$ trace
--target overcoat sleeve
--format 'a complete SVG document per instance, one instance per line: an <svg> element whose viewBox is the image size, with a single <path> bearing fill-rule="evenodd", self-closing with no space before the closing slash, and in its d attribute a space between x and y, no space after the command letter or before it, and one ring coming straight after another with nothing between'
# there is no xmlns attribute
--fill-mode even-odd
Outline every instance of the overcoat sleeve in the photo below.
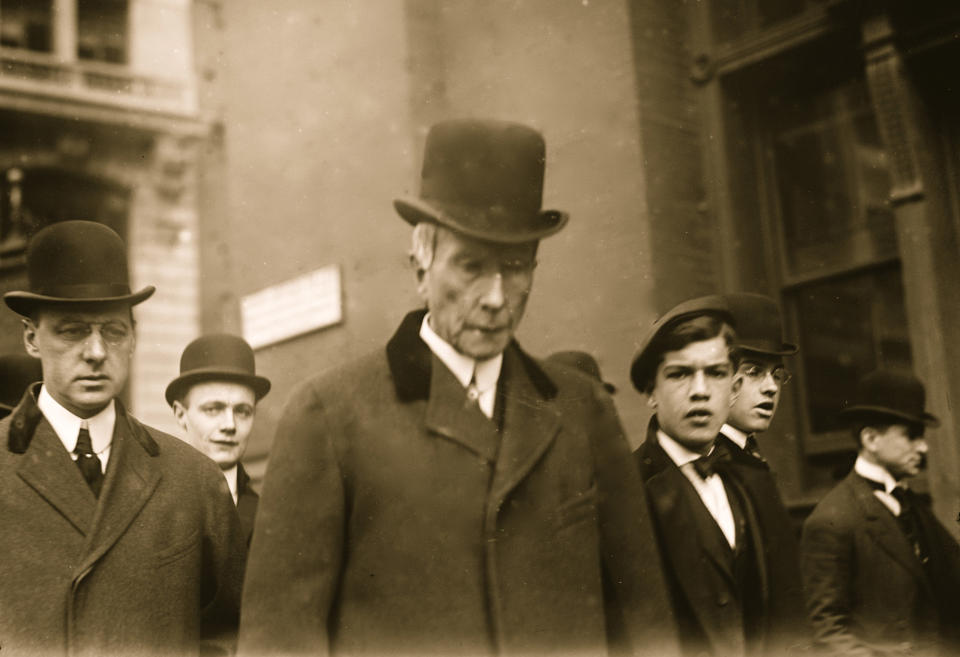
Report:
<svg viewBox="0 0 960 657"><path fill-rule="evenodd" d="M598 510L605 589L607 593L607 622L612 652L637 655L666 656L679 654L677 629L644 487L617 415L609 396L599 394L598 412L591 441L594 456L598 491Z"/></svg>
<svg viewBox="0 0 960 657"><path fill-rule="evenodd" d="M323 406L310 386L306 385L294 394L284 411L279 423L259 506L257 524L250 551L244 588L238 654L248 656L301 654L324 655L329 654L328 619L338 582L343 551L345 498L341 472Z"/></svg>
<svg viewBox="0 0 960 657"><path fill-rule="evenodd" d="M854 543L852 534L837 517L813 514L804 524L801 546L801 567L808 612L816 640L829 654L848 655L855 657L872 657L875 653L850 631L854 570Z"/></svg>

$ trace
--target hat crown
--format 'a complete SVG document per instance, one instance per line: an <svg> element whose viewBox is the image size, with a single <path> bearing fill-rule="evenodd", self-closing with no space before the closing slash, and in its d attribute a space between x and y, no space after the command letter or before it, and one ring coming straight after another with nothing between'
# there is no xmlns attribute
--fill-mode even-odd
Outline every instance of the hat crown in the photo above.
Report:
<svg viewBox="0 0 960 657"><path fill-rule="evenodd" d="M547 359L549 361L575 368L581 371L595 379L602 382L602 377L599 366L595 358L590 353L579 351L561 351L550 355Z"/></svg>
<svg viewBox="0 0 960 657"><path fill-rule="evenodd" d="M783 342L782 320L778 304L774 299L765 295L752 293L732 293L725 296L735 323L739 347L745 349L775 355L787 355L797 352L796 346Z"/></svg>
<svg viewBox="0 0 960 657"><path fill-rule="evenodd" d="M425 200L479 209L524 214L535 214L541 209L545 161L545 142L540 134L527 126L502 121L461 119L441 122L431 128L426 141L421 178L421 197Z"/></svg>
<svg viewBox="0 0 960 657"><path fill-rule="evenodd" d="M238 336L227 334L212 334L198 337L186 347L181 357L180 364L180 375L199 370L208 370L219 368L229 372L255 375L255 359L253 351L249 344Z"/></svg>
<svg viewBox="0 0 960 657"><path fill-rule="evenodd" d="M877 370L863 377L858 386L857 397L854 405L886 408L896 412L919 416L924 415L925 399L925 389L923 384L915 377L910 374L885 370Z"/></svg>
<svg viewBox="0 0 960 657"><path fill-rule="evenodd" d="M106 225L88 221L63 221L43 228L31 239L26 252L28 282L32 293L54 296L94 296L83 292L97 290L96 295L102 296L100 291L116 296L130 294L130 288L125 245L119 235ZM71 290L75 290L74 294L67 294Z"/></svg>

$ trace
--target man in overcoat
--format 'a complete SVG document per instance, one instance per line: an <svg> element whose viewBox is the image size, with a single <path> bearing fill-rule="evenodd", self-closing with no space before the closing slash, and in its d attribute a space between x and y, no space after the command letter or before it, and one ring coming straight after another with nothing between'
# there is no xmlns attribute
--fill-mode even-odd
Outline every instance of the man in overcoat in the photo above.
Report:
<svg viewBox="0 0 960 657"><path fill-rule="evenodd" d="M612 403L600 384L564 367L542 363L525 353L513 339L531 289L538 241L562 229L566 214L540 208L545 156L542 135L525 126L500 121L454 120L432 126L425 148L421 197L395 201L395 208L414 228L412 256L425 309L409 313L387 345L358 361L307 381L291 398L279 424L264 486L245 584L240 641L241 655L334 654L606 654L610 648L658 655L674 653L675 629L641 486Z"/></svg>
<svg viewBox="0 0 960 657"><path fill-rule="evenodd" d="M684 302L662 316L644 338L630 370L635 387L646 394L654 412L645 442L635 451L636 463L645 482L662 555L666 559L672 599L685 655L780 655L803 646L803 609L799 590L790 583L796 580L796 562L771 548L786 538L778 535L779 525L769 519L778 510L770 505L752 467L738 462L717 442L719 430L728 416L737 357L733 318L724 297L710 296Z"/></svg>
<svg viewBox="0 0 960 657"><path fill-rule="evenodd" d="M241 464L254 425L257 403L270 391L271 383L266 377L257 375L253 350L242 337L224 333L199 336L185 348L180 361L180 374L166 387L165 396L188 443L211 458L221 469L239 513L245 539L248 545L252 535L259 496L250 485L250 478Z"/></svg>
<svg viewBox="0 0 960 657"><path fill-rule="evenodd" d="M925 410L925 388L911 373L880 369L863 377L853 402L840 413L845 423L851 427L860 450L852 471L823 498L805 522L801 545L802 570L808 609L818 643L830 654L862 657L905 655L928 656L960 654L960 547L925 504L904 485L924 467L927 448L924 428L938 425L938 419Z"/></svg>
<svg viewBox="0 0 960 657"><path fill-rule="evenodd" d="M5 304L23 317L26 353L42 362L43 383L34 384L10 416L0 422L0 642L3 654L57 656L197 655L205 641L228 641L237 620L244 552L239 520L222 475L209 459L181 441L138 422L120 402L135 344L132 307L152 295L154 287L130 292L124 243L114 231L99 223L69 220L44 228L31 239L26 255L29 290L6 293Z"/></svg>

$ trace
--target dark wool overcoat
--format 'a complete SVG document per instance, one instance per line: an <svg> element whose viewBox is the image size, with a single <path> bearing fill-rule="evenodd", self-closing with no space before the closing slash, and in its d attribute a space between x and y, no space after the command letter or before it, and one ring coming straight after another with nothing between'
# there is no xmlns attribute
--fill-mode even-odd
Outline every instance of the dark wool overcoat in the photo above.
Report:
<svg viewBox="0 0 960 657"><path fill-rule="evenodd" d="M464 388L418 337L424 312L409 314L387 347L347 367L309 381L293 395L280 422L262 494L245 585L239 650L242 655L325 654L606 654L609 634L617 636L615 647L653 655L674 654L675 628L642 488L610 399L598 384L568 370L536 362L512 344L505 350L496 411L502 430L466 398Z"/></svg>
<svg viewBox="0 0 960 657"><path fill-rule="evenodd" d="M743 511L748 521L754 557L752 564L759 578L759 586L750 600L739 600L729 562L729 547L692 484L661 447L656 436L657 424L655 416L650 423L646 440L633 454L645 483L661 549L669 570L668 578L685 654L725 657L748 654L771 656L803 651L809 645L809 631L804 612L802 589L798 571L796 537L782 509L768 470L734 460L724 464L725 485L743 500ZM753 645L745 642L743 604L750 604L759 610L760 623ZM705 538L696 513L700 513L714 532Z"/></svg>
<svg viewBox="0 0 960 657"><path fill-rule="evenodd" d="M876 497L870 485L855 472L851 473L823 498L805 522L801 544L801 560L808 609L818 642L831 654L863 656L874 655L960 655L960 547L928 509L918 504L916 509L929 543L931 564L925 570L894 516Z"/></svg>
<svg viewBox="0 0 960 657"><path fill-rule="evenodd" d="M117 403L117 416L111 451L99 500L95 497L57 435L37 407L34 395L39 386L26 394L12 414L0 423L0 654L56 656L196 655L202 641L227 642L237 620L245 548L238 518L224 478L212 460L176 438L140 424Z"/></svg>

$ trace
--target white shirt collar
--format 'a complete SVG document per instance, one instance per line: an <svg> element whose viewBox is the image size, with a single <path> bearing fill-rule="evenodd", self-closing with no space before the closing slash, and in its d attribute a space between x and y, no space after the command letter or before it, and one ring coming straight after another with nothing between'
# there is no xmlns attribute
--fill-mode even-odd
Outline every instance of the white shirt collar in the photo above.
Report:
<svg viewBox="0 0 960 657"><path fill-rule="evenodd" d="M462 385L466 388L474 377L478 391L483 394L495 389L501 370L503 357L502 353L492 358L480 361L474 359L459 352L435 332L429 324L429 313L424 317L420 330L420 336L432 351L454 375Z"/></svg>
<svg viewBox="0 0 960 657"><path fill-rule="evenodd" d="M657 429L657 437L660 445L675 464L680 467L692 462L704 455L697 452L693 451L681 444L661 430Z"/></svg>
<svg viewBox="0 0 960 657"><path fill-rule="evenodd" d="M67 451L72 453L76 446L78 435L81 424L84 420L73 414L56 401L43 384L38 397L37 405L60 439ZM112 399L105 408L95 415L85 420L90 434L93 451L100 457L101 463L106 462L103 454L111 445L116 417L115 403Z"/></svg>
<svg viewBox="0 0 960 657"><path fill-rule="evenodd" d="M748 438L748 434L730 425L725 423L721 428L720 432L728 438L742 449L746 449L746 446Z"/></svg>
<svg viewBox="0 0 960 657"><path fill-rule="evenodd" d="M857 459L854 465L854 471L861 476L870 480L881 483L885 486L885 492L890 493L897 484L896 480L886 469L879 465L872 463L865 459L862 455L858 455Z"/></svg>
<svg viewBox="0 0 960 657"><path fill-rule="evenodd" d="M222 472L226 480L235 505L238 503L238 468L236 463L230 468L222 470Z"/></svg>

